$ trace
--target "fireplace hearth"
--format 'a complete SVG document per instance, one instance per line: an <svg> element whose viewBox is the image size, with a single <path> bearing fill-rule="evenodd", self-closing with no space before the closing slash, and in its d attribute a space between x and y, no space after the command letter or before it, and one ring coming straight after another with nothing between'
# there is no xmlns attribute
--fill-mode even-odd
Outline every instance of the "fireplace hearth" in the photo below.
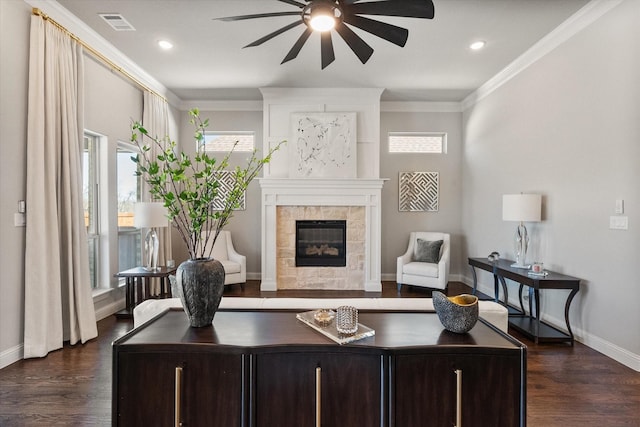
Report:
<svg viewBox="0 0 640 427"><path fill-rule="evenodd" d="M296 223L296 241L295 245L296 249L295 263L296 267L342 267L346 266L346 221L342 220L298 220Z"/></svg>

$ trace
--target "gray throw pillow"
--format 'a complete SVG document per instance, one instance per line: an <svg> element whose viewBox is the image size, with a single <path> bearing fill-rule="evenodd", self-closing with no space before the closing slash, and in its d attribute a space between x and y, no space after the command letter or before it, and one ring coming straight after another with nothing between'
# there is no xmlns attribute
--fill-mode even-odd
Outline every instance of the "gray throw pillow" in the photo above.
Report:
<svg viewBox="0 0 640 427"><path fill-rule="evenodd" d="M416 244L414 255L414 261L420 262L433 263L438 263L440 259L440 250L444 240L429 241L418 238Z"/></svg>

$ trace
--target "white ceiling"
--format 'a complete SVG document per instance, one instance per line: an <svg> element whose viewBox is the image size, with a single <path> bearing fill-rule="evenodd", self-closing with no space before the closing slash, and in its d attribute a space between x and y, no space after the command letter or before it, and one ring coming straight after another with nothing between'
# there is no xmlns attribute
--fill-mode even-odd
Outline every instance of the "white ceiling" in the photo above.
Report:
<svg viewBox="0 0 640 427"><path fill-rule="evenodd" d="M586 4L589 0L434 0L436 17L432 20L376 16L370 17L409 29L409 39L404 49L360 30L354 30L376 51L367 63L363 65L335 32L333 38L336 60L323 71L320 65L320 42L317 33L311 36L296 59L281 65L282 60L304 29L300 25L257 47L241 48L257 39L299 18L295 17L280 17L231 22L218 21L213 18L246 14L300 10L294 6L275 0L57 0L62 5L183 100L261 100L259 87L373 87L386 88L381 99L388 101L460 101L508 65ZM98 13L120 13L135 27L136 31L116 32L99 17ZM171 51L162 51L156 44L159 39L168 39L175 45ZM482 51L471 51L468 46L474 40L483 40L488 43Z"/></svg>

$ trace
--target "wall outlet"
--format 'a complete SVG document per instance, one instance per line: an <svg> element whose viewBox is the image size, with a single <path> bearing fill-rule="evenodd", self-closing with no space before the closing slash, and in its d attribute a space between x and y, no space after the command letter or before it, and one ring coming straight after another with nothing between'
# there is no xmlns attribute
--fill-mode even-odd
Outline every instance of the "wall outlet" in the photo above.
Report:
<svg viewBox="0 0 640 427"><path fill-rule="evenodd" d="M610 229L621 230L627 230L628 228L628 217L626 216L610 216L610 223L609 227Z"/></svg>
<svg viewBox="0 0 640 427"><path fill-rule="evenodd" d="M26 214L22 213L14 213L14 226L17 227L22 227L26 226Z"/></svg>

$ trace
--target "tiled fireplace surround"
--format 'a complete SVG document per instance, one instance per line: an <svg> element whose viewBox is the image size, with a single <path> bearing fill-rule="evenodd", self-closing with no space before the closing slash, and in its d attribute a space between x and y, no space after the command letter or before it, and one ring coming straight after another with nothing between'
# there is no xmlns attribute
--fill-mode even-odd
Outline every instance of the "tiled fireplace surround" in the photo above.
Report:
<svg viewBox="0 0 640 427"><path fill-rule="evenodd" d="M364 208L360 206L277 206L276 211L277 222L276 231L276 245L277 281L279 289L362 289L364 274L365 225ZM296 251L295 247L296 227L296 220L346 220L346 267L296 267L295 260Z"/></svg>
<svg viewBox="0 0 640 427"><path fill-rule="evenodd" d="M261 290L298 289L331 289L381 291L380 266L380 202L381 190L384 180L380 179L260 179L263 201L262 254L262 277ZM347 220L347 267L295 267L295 220Z"/></svg>

